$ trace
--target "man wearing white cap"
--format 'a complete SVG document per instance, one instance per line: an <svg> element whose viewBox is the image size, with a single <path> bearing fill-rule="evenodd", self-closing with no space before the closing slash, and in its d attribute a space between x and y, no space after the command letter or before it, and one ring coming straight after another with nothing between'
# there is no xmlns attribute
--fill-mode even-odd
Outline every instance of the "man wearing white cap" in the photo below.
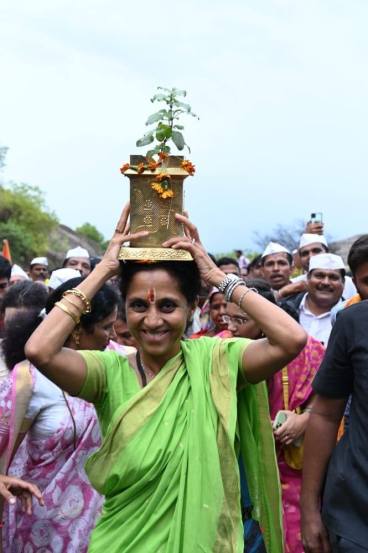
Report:
<svg viewBox="0 0 368 553"><path fill-rule="evenodd" d="M297 277L291 279L292 284L279 291L280 297L286 297L306 290L306 285L307 275L309 268L309 264L311 257L322 253L328 252L328 244L325 236L316 234L306 233L301 235L298 251L299 256L304 273ZM343 294L344 299L348 299L356 294L356 289L352 279L346 275Z"/></svg>
<svg viewBox="0 0 368 553"><path fill-rule="evenodd" d="M10 285L14 284L21 281L28 280L29 280L29 277L25 271L18 265L13 263L11 271L11 276L9 282Z"/></svg>
<svg viewBox="0 0 368 553"><path fill-rule="evenodd" d="M262 255L262 267L264 278L275 291L279 290L290 283L290 277L292 270L292 256L288 249L276 242L270 242L265 249Z"/></svg>
<svg viewBox="0 0 368 553"><path fill-rule="evenodd" d="M34 281L39 281L44 282L48 277L48 261L46 257L36 257L30 262L29 273L29 277Z"/></svg>
<svg viewBox="0 0 368 553"><path fill-rule="evenodd" d="M63 263L63 268L71 268L77 270L79 270L82 276L86 276L90 273L91 269L90 257L88 251L82 247L78 246L78 247L68 250L66 254L65 259Z"/></svg>
<svg viewBox="0 0 368 553"><path fill-rule="evenodd" d="M300 323L309 334L316 339L327 345L332 326L331 311L336 304L341 301L344 286L345 270L344 262L341 257L334 254L326 253L322 253L317 255L312 256L309 263L309 269L306 282L307 292L299 294L284 301L298 310Z"/></svg>

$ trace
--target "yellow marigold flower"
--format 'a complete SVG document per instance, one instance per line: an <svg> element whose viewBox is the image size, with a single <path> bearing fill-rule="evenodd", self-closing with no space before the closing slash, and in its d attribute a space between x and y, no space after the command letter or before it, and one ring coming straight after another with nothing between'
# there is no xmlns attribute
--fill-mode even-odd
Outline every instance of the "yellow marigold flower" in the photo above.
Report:
<svg viewBox="0 0 368 553"><path fill-rule="evenodd" d="M172 198L174 197L174 193L172 189L170 189L165 191L161 194L161 198L165 199L168 198Z"/></svg>
<svg viewBox="0 0 368 553"><path fill-rule="evenodd" d="M158 174L155 176L156 181L160 182L164 180L170 180L171 176L167 173L163 172Z"/></svg>
<svg viewBox="0 0 368 553"><path fill-rule="evenodd" d="M152 182L151 184L151 188L155 191L160 194L164 191L160 183L156 182Z"/></svg>
<svg viewBox="0 0 368 553"><path fill-rule="evenodd" d="M145 164L142 162L137 165L137 173L140 174L144 172L145 168Z"/></svg>

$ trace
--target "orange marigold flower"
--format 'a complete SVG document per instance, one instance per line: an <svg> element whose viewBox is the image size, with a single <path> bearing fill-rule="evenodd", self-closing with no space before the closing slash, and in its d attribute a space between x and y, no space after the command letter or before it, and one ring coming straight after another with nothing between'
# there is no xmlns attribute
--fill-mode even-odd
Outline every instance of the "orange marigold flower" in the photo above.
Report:
<svg viewBox="0 0 368 553"><path fill-rule="evenodd" d="M120 171L123 175L130 167L130 164L128 163L126 163L122 165L120 169Z"/></svg>
<svg viewBox="0 0 368 553"><path fill-rule="evenodd" d="M156 168L160 167L161 164L162 163L157 161L151 160L148 162L148 166L149 170L154 171Z"/></svg>
<svg viewBox="0 0 368 553"><path fill-rule="evenodd" d="M170 180L171 178L171 176L167 173L163 172L158 174L155 176L156 181L160 182L164 180Z"/></svg>
<svg viewBox="0 0 368 553"><path fill-rule="evenodd" d="M187 160L183 160L181 164L182 168L186 171L192 176L194 175L196 169L194 164L191 161Z"/></svg>
<svg viewBox="0 0 368 553"><path fill-rule="evenodd" d="M174 193L172 189L170 189L165 191L161 194L161 198L165 199L168 198L172 198L174 197Z"/></svg>
<svg viewBox="0 0 368 553"><path fill-rule="evenodd" d="M165 160L168 158L168 154L165 152L159 152L158 155L160 160L164 161Z"/></svg>
<svg viewBox="0 0 368 553"><path fill-rule="evenodd" d="M137 165L137 173L140 174L144 172L145 168L145 164L142 162Z"/></svg>

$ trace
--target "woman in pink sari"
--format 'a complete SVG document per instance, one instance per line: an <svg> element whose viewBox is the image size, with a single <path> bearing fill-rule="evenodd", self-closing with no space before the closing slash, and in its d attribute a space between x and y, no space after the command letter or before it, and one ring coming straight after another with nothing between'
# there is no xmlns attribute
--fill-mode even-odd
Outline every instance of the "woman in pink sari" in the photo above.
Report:
<svg viewBox="0 0 368 553"><path fill-rule="evenodd" d="M87 550L90 533L99 515L103 499L91 486L84 472L84 464L88 456L100 446L100 430L94 407L81 399L69 396L45 377L24 358L24 343L41 321L38 307L24 306L24 298L35 298L40 292L40 284L27 282L12 287L3 303L6 321L3 348L5 360L10 370L9 375L0 385L0 471L19 477L37 484L43 495L44 506L34 502L32 514L23 511L20 504L12 505L8 504L4 507L3 550L12 553L34 553L38 552L69 553L82 553ZM116 318L118 299L115 291L105 285L99 297L95 296L91 313L84 315L67 343L72 349L105 349L114 335L113 324ZM63 291L82 282L79 278L70 281L58 288L47 301L47 312L61 298Z"/></svg>
<svg viewBox="0 0 368 553"><path fill-rule="evenodd" d="M302 443L303 436L309 419L309 412L313 397L312 383L322 361L325 350L320 342L309 336L306 345L299 355L282 370L274 374L268 381L270 415L273 422L280 411L285 412L286 421L275 430L276 448L282 492L285 553L304 553L301 539L300 518L300 497L302 474L302 449L297 445ZM262 329L258 327L254 321L241 311L233 304L228 304L227 313L227 320L233 335L255 339L259 339L263 337ZM261 279L247 280L247 286L256 289L260 294L271 302L276 303L271 289L267 283Z"/></svg>

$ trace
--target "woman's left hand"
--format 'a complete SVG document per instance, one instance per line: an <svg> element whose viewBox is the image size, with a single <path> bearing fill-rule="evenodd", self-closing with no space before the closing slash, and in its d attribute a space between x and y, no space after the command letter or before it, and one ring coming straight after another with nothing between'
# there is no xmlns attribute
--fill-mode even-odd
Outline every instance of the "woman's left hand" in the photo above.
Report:
<svg viewBox="0 0 368 553"><path fill-rule="evenodd" d="M185 236L178 236L171 238L163 243L163 247L169 247L175 249L182 249L187 251L191 254L197 265L202 279L207 283L213 286L217 285L224 279L224 274L217 266L209 256L201 242L197 227L184 215L176 214L176 218L184 227Z"/></svg>
<svg viewBox="0 0 368 553"><path fill-rule="evenodd" d="M299 438L303 435L306 429L307 424L309 417L309 413L297 414L291 411L285 411L288 416L285 422L278 429L274 431L275 438L283 445L289 445Z"/></svg>

